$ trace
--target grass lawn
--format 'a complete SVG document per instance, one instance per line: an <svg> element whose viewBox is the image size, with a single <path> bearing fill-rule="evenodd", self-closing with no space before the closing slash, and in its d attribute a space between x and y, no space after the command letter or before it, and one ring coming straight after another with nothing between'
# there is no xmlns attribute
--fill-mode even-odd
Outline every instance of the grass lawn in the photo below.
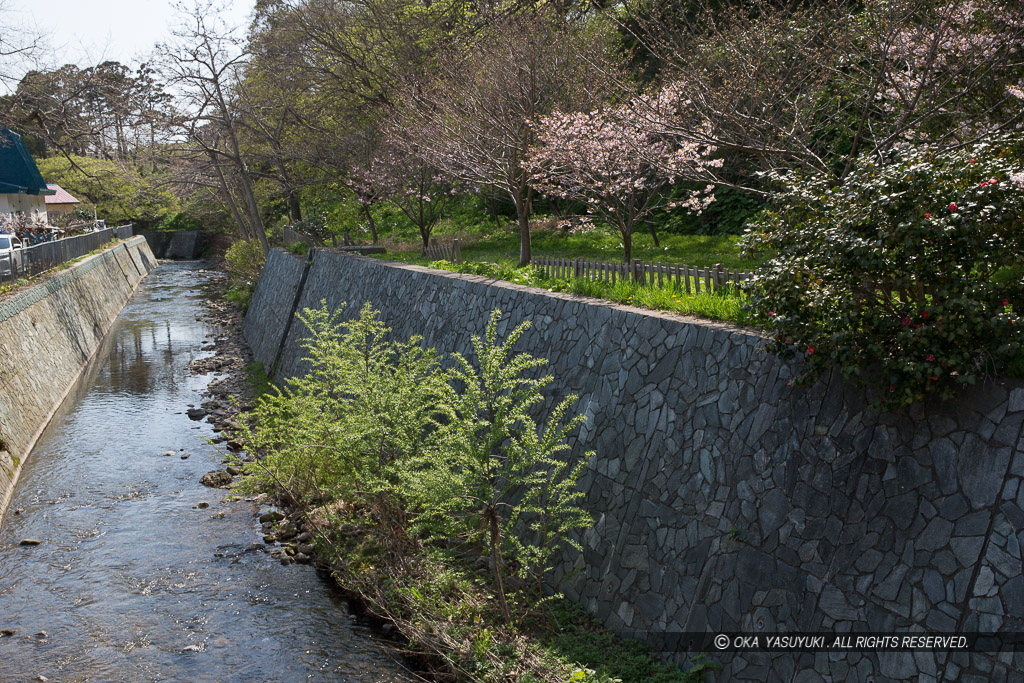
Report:
<svg viewBox="0 0 1024 683"><path fill-rule="evenodd" d="M668 234L659 236L660 246L656 248L649 233L642 233L633 237L633 257L644 260L698 266L720 264L725 268L750 269L757 267L757 262L741 257L737 235L686 235ZM559 258L581 258L619 262L623 257L621 238L606 231L596 230L583 234L567 234L560 230L539 229L532 233L532 255ZM513 225L500 231L491 226L491 231L483 234L470 234L452 229L450 225L440 224L433 236L439 241L447 242L456 237L460 239L463 257L467 261L496 263L505 267L518 264L519 236ZM405 262L424 264L428 261L419 255L419 242L387 240L391 258Z"/></svg>

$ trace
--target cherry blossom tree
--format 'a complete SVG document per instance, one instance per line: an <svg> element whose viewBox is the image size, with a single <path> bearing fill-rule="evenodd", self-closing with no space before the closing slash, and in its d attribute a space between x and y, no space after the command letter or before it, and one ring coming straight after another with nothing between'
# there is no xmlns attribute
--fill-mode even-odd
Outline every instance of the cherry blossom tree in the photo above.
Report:
<svg viewBox="0 0 1024 683"><path fill-rule="evenodd" d="M506 192L516 207L520 237L520 263L526 265L531 259L530 223L532 191L523 162L536 137L532 124L537 118L558 108L567 110L591 108L613 86L607 75L607 46L600 37L575 33L565 24L540 11L495 17L486 28L437 59L429 77L409 81L393 112L394 128L402 133L396 139L400 148L469 187L494 187Z"/></svg>
<svg viewBox="0 0 1024 683"><path fill-rule="evenodd" d="M369 220L373 221L369 206L380 201L389 201L401 211L419 230L423 249L429 246L432 230L441 217L448 198L453 194L453 186L450 180L440 171L415 154L409 154L384 147L366 167L355 170L348 184L355 194Z"/></svg>
<svg viewBox="0 0 1024 683"><path fill-rule="evenodd" d="M589 214L616 228L623 238L624 261L629 262L632 255L632 236L636 227L643 224L656 209L680 207L699 214L714 198L709 184L703 192L694 190L686 200L673 202L664 188L680 179L708 181L713 177L712 170L721 166L721 160L708 158L715 148L703 144L686 142L679 144L671 137L651 132L647 119L637 119L633 107L623 107L586 113L554 113L541 119L537 127L537 142L525 165L535 188L546 195L586 203ZM649 111L658 106L658 102L647 102L644 107Z"/></svg>

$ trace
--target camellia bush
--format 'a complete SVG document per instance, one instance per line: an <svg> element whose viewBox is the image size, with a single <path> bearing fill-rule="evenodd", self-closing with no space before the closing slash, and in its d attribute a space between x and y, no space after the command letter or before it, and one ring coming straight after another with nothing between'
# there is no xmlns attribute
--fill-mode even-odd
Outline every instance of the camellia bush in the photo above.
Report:
<svg viewBox="0 0 1024 683"><path fill-rule="evenodd" d="M848 379L881 387L881 407L906 406L932 393L949 398L962 386L1021 365L1024 326L1024 185L1021 172L1024 140L1016 136L934 155L926 148L905 149L883 162L861 157L841 185L830 177L791 174L772 178L781 186L774 205L749 224L744 246L748 254L770 257L753 283L750 306L758 323L770 333L769 349L785 358L802 356L805 361L795 382L806 385L835 365Z"/></svg>

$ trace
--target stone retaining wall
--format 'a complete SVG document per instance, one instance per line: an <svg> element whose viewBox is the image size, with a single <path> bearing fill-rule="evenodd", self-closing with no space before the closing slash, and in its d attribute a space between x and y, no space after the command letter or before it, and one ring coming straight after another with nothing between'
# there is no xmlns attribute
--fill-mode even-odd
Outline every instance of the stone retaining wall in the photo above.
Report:
<svg viewBox="0 0 1024 683"><path fill-rule="evenodd" d="M424 335L424 343L445 351L471 352L470 336L481 333L492 308L501 308L506 331L523 319L534 323L517 348L550 358L557 394L579 394L579 410L589 417L575 450L594 449L597 453L581 482L597 524L584 536L584 553L568 553L556 570L560 588L620 633L642 639L685 666L683 633L737 631L761 635L779 631L846 631L907 632L1024 631L1024 576L1021 571L1021 546L1024 541L1024 382L993 382L971 390L955 403L920 405L906 412L879 415L867 408L866 398L833 375L806 391L788 386L794 368L764 351L761 337L731 326L653 312L485 279L323 251L316 252L303 286L285 252L272 253L247 317L246 331L257 329L256 359L276 364L279 378L302 371L298 323L286 331L288 292L300 285L298 308L347 302L346 317L370 300L397 336ZM1024 652L995 654L925 652L772 654L768 653L710 653L725 669L713 679L748 681L1022 680ZM286 337L281 352L266 341Z"/></svg>
<svg viewBox="0 0 1024 683"><path fill-rule="evenodd" d="M243 323L243 332L256 360L263 362L266 371L270 374L281 348L284 337L292 320L300 285L306 272L306 258L280 249L275 249L265 265L261 278L267 280L267 286L258 286L250 303L248 311Z"/></svg>
<svg viewBox="0 0 1024 683"><path fill-rule="evenodd" d="M140 282L157 265L144 237L134 237L23 290L0 302L0 456L0 522L22 466L35 442L97 348L105 334Z"/></svg>

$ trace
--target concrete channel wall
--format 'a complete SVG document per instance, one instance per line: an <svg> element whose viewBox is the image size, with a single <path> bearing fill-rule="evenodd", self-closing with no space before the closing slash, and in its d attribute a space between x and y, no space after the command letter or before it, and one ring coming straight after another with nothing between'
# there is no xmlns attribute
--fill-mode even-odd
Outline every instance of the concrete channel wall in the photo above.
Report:
<svg viewBox="0 0 1024 683"><path fill-rule="evenodd" d="M145 237L153 254L160 259L189 260L199 258L204 240L204 234L197 230L188 230L186 231L142 231L137 234Z"/></svg>
<svg viewBox="0 0 1024 683"><path fill-rule="evenodd" d="M1024 536L1024 382L990 381L954 402L920 405L901 413L877 414L862 394L832 375L806 391L789 386L794 367L765 352L760 336L731 326L642 310L490 280L318 250L310 264L277 249L269 259L245 320L257 359L276 366L278 378L302 372L299 323L286 327L296 308L347 304L346 318L370 300L398 338L421 333L425 344L446 351L471 352L470 337L481 333L492 308L502 309L505 331L524 319L534 323L517 348L549 358L555 393L580 395L578 409L589 417L574 451L597 450L581 483L597 523L583 538L584 553L567 552L556 569L558 586L619 633L641 639L685 667L688 632L741 632L762 637L777 632L1024 632L1024 576L1020 570ZM1024 652L813 652L799 653L711 651L724 670L708 680L766 681L1023 680Z"/></svg>
<svg viewBox="0 0 1024 683"><path fill-rule="evenodd" d="M98 347L107 331L142 279L156 267L156 261L144 238L137 236L80 262L0 302L0 522L22 466L38 437Z"/></svg>

